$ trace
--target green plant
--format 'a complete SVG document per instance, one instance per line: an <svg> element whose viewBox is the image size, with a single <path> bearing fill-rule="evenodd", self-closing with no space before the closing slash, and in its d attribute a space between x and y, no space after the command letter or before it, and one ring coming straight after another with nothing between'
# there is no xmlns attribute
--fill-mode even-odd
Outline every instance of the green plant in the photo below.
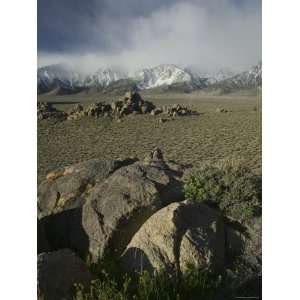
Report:
<svg viewBox="0 0 300 300"><path fill-rule="evenodd" d="M193 172L187 180L185 187L185 194L186 198L205 203L211 206L219 208L225 215L240 221L245 221L260 213L261 209L261 177L255 174L248 168L240 164L236 165L227 163L222 166L205 166Z"/></svg>
<svg viewBox="0 0 300 300"><path fill-rule="evenodd" d="M92 282L90 289L88 293L84 293L82 287L77 286L77 300L129 300L133 299L138 300L186 300L211 299L221 287L221 281L219 276L208 271L204 272L192 267L190 267L183 275L174 275L164 272L160 272L152 274L146 271L139 273L123 273L121 269L118 274L122 274L119 281L116 278L116 273L108 274L104 277L99 277Z"/></svg>

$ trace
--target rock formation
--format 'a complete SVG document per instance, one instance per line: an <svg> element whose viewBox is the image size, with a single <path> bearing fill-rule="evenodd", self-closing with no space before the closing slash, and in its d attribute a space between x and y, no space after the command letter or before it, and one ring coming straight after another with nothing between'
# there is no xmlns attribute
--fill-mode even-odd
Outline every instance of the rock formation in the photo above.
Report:
<svg viewBox="0 0 300 300"><path fill-rule="evenodd" d="M37 270L38 292L38 299L53 300L63 299L68 300L73 300L76 293L76 290L74 284L80 284L86 287L88 287L92 278L83 261L79 258L71 251L68 249L64 249L53 252L39 254L37 260Z"/></svg>
<svg viewBox="0 0 300 300"><path fill-rule="evenodd" d="M235 272L225 271L233 278L237 288L261 273L261 219L253 220L253 224L241 225L231 224L229 220L224 220L220 213L204 204L185 199L183 191L183 177L186 167L180 164L166 160L160 148L155 148L143 161L131 158L123 160L103 160L95 159L79 163L50 172L38 188L38 290L42 299L71 299L74 294L73 283L81 283L86 286L92 278L83 263L76 255L90 258L94 264L111 254L122 263L126 270L147 270L153 273L159 270L164 270L171 273L184 273L190 265L202 270L226 271L228 267L234 268Z"/></svg>
<svg viewBox="0 0 300 300"><path fill-rule="evenodd" d="M162 269L172 272L184 272L190 264L204 270L208 268L220 269L224 264L225 251L224 226L221 216L216 212L203 204L197 204L187 201L177 203L173 203L160 210L149 218L135 235L127 247L122 257L123 263L128 270L147 270L151 272Z"/></svg>
<svg viewBox="0 0 300 300"><path fill-rule="evenodd" d="M51 118L57 118L62 119L66 118L66 114L65 113L54 108L52 104L48 102L38 102L37 105L37 116L38 120L41 120Z"/></svg>
<svg viewBox="0 0 300 300"><path fill-rule="evenodd" d="M124 97L109 104L102 102L93 103L84 107L77 103L69 112L65 113L56 109L49 103L44 103L38 102L38 120L54 117L58 117L69 120L78 120L85 116L90 117L114 117L118 120L123 117L130 114L150 114L154 116L160 114L164 114L171 117L191 115L194 112L186 106L176 104L172 106L156 107L152 102L144 100L142 98L138 92L127 92Z"/></svg>
<svg viewBox="0 0 300 300"><path fill-rule="evenodd" d="M180 178L183 174L179 165L176 169L174 163L169 166L163 159L160 149L155 149L151 155L150 161L135 161L130 159L123 161L105 161L93 160L67 167L50 173L45 181L38 188L38 201L39 215L42 219L43 225L46 229L49 242L55 249L64 248L69 248L73 249L82 255L91 254L94 261L102 257L106 252L111 251L121 254L135 233L148 217L169 203L183 199L183 183Z"/></svg>

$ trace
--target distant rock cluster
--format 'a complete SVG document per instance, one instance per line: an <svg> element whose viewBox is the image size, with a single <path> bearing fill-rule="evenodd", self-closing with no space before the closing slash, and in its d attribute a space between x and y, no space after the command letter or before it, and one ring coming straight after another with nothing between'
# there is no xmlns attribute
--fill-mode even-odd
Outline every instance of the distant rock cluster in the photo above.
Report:
<svg viewBox="0 0 300 300"><path fill-rule="evenodd" d="M181 116L185 116L190 115L193 113L191 109L190 110L187 106L179 105L181 104L176 104L172 106L163 107L162 112L163 113L164 113L171 117Z"/></svg>
<svg viewBox="0 0 300 300"><path fill-rule="evenodd" d="M45 102L38 102L37 107L37 116L38 120L41 120L50 118L54 117L59 118L63 118L63 120L66 116L66 114L64 112L60 111L53 107L51 103Z"/></svg>
<svg viewBox="0 0 300 300"><path fill-rule="evenodd" d="M154 116L160 114L164 114L170 117L183 116L191 115L194 112L186 106L178 104L170 106L157 107L152 102L144 100L142 98L138 92L128 92L122 98L109 104L102 102L94 103L85 107L80 104L76 104L70 111L66 113L58 110L50 103L38 102L38 120L47 119L51 117L57 117L69 120L78 120L85 116L92 117L114 117L119 120L121 118L127 115L134 114L150 114Z"/></svg>
<svg viewBox="0 0 300 300"><path fill-rule="evenodd" d="M84 108L82 105L78 104L75 105L72 110L68 112L67 116L67 120L77 120L85 116L94 117L107 116L110 114L111 110L111 105L100 102L97 102L99 103L94 103Z"/></svg>

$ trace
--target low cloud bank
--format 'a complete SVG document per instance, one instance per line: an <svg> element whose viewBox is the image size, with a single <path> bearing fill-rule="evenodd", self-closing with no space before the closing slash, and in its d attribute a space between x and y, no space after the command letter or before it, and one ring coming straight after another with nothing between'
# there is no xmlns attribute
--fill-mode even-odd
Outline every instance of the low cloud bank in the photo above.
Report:
<svg viewBox="0 0 300 300"><path fill-rule="evenodd" d="M217 1L185 1L174 4L167 8L162 8L146 16L137 16L118 20L114 18L108 18L102 17L91 26L91 22L85 22L88 26L82 28L91 36L91 40L96 40L98 35L104 35L110 47L104 51L101 47L91 50L73 49L72 54L66 52L56 53L43 51L38 53L38 67L56 63L66 63L84 72L94 71L100 67L116 67L131 72L139 69L153 66L163 63L172 63L183 67L192 66L200 70L216 70L220 68L228 67L237 70L244 70L257 63L261 58L261 9L259 5L254 9L252 5L239 6L233 5L232 1L225 0Z"/></svg>

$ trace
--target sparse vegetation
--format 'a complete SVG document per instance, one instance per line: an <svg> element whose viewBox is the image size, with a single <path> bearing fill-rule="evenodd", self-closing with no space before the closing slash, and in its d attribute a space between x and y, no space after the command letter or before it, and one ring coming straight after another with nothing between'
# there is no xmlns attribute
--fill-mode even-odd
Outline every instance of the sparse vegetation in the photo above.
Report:
<svg viewBox="0 0 300 300"><path fill-rule="evenodd" d="M204 272L196 269L191 266L183 275L172 275L162 272L152 275L146 271L138 272L129 274L123 272L120 267L116 269L116 262L111 261L104 263L100 263L98 267L94 265L92 269L97 278L91 285L89 292L85 293L79 285L77 288L77 300L129 300L133 299L140 300L184 300L211 299L218 291L222 286L222 277L208 271ZM99 273L94 271L99 269Z"/></svg>
<svg viewBox="0 0 300 300"><path fill-rule="evenodd" d="M185 186L185 190L186 198L201 202L204 202L211 206L219 208L227 216L236 220L243 221L247 221L260 212L261 208L261 177L253 173L248 167L238 164L227 163L222 166L205 166L194 171L190 176Z"/></svg>

